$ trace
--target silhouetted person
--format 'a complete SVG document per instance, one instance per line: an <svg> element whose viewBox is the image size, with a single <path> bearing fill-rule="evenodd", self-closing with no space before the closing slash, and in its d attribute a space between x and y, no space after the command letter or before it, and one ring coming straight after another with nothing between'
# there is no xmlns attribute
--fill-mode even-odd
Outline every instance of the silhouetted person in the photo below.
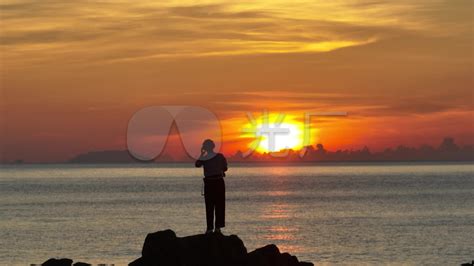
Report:
<svg viewBox="0 0 474 266"><path fill-rule="evenodd" d="M215 145L213 141L208 139L203 142L200 158L195 162L195 166L199 167L203 166L204 170L204 191L206 211L207 228L206 233L212 233L213 229L215 228L214 232L220 233L221 228L225 226L225 184L224 179L227 169L227 162L225 157L220 153L215 153L214 151ZM214 211L216 216L215 223L215 227L214 226Z"/></svg>

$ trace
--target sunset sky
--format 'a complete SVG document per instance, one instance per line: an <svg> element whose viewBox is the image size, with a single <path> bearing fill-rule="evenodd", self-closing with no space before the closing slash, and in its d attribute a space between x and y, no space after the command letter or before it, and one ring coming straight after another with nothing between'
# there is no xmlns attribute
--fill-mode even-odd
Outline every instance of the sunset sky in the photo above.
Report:
<svg viewBox="0 0 474 266"><path fill-rule="evenodd" d="M204 107L215 113L221 122L223 134L223 151L228 154L247 147L246 140L241 138L241 129L248 122L246 112L252 112L257 116L265 109L273 113L283 112L302 122L305 112L347 111L350 116L316 121L313 143L322 143L330 150L369 146L373 151L400 144L415 146L423 144L436 145L446 136L454 137L458 144L473 144L474 129L473 90L473 0L409 0L387 1L370 0L300 1L296 0L246 1L13 1L0 0L0 24L1 132L0 145L2 160L63 161L81 153L97 150L126 150L127 123L135 111L149 105L195 105Z"/></svg>

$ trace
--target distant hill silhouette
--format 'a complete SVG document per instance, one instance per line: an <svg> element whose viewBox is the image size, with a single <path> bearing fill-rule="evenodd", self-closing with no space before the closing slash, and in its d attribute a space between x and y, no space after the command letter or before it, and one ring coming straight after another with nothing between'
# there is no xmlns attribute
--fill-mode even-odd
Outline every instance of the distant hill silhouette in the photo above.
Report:
<svg viewBox="0 0 474 266"><path fill-rule="evenodd" d="M307 146L306 154L302 159L300 156L300 151L288 150L288 156L282 157L275 157L267 153L262 154L258 153L254 153L244 159L242 151L238 151L233 155L229 156L229 161L238 162L270 162L277 161L300 162L365 162L388 161L474 161L474 145L458 146L452 137L445 137L438 147L434 147L427 145L423 145L417 148L400 145L394 148L387 148L380 152L373 152L367 147L357 150L342 150L332 151L326 150L322 143L315 146ZM74 163L135 163L140 162L131 156L127 150L110 150L106 151L94 151L78 155L67 162ZM191 162L191 158L182 158L176 159L165 153L157 157L153 162L173 163L178 162Z"/></svg>
<svg viewBox="0 0 474 266"><path fill-rule="evenodd" d="M400 145L395 148L387 148L383 151L379 152L371 152L369 148L365 146L362 150L344 150L330 151L326 150L322 144L317 144L316 148L312 146L307 146L306 152L305 156L301 158L300 151L287 150L288 156L282 157L276 157L266 153L262 154L254 153L250 156L245 158L242 156L242 152L238 151L235 155L231 156L228 160L235 161L276 161L280 160L287 161L299 161L306 162L310 161L321 162L330 162L385 161L474 161L474 145L468 145L461 147L455 144L454 138L446 137L437 148L427 145L423 145L417 148Z"/></svg>

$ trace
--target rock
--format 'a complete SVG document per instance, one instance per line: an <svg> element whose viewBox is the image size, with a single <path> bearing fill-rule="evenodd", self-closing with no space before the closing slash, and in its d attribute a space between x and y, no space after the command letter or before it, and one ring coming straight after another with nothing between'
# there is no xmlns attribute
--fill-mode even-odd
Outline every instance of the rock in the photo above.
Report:
<svg viewBox="0 0 474 266"><path fill-rule="evenodd" d="M288 253L282 253L279 259L282 263L283 265L287 265L291 266L296 265L294 266L299 266L301 265L296 256L293 256Z"/></svg>
<svg viewBox="0 0 474 266"><path fill-rule="evenodd" d="M71 266L73 261L73 260L66 258L59 259L53 258L48 259L48 260L41 264L43 266Z"/></svg>
<svg viewBox="0 0 474 266"><path fill-rule="evenodd" d="M60 259L50 258L50 259L40 265L47 266L86 266L90 266L92 265L87 263L81 262L77 262L73 264L72 265L73 261L72 259L64 258Z"/></svg>
<svg viewBox="0 0 474 266"><path fill-rule="evenodd" d="M171 230L166 230L153 233L147 234L142 250L142 254L143 262L147 265L157 265L158 263L164 265L180 265L179 262L178 252L180 249L179 245L178 240L175 233Z"/></svg>
<svg viewBox="0 0 474 266"><path fill-rule="evenodd" d="M287 253L281 254L277 246L273 245L268 245L248 253L241 239L234 235L226 236L219 234L203 234L179 238L172 230L166 230L153 233L147 235L142 251L142 257L137 259L129 264L131 266L159 266L163 265L170 266L218 266L222 265L231 266L310 266L314 264L303 262L299 262L297 258Z"/></svg>
<svg viewBox="0 0 474 266"><path fill-rule="evenodd" d="M145 262L144 262L142 257L139 258L128 264L130 266L138 266L145 265Z"/></svg>
<svg viewBox="0 0 474 266"><path fill-rule="evenodd" d="M268 266L279 265L281 264L277 264L280 254L278 247L272 244L271 244L255 250L249 253L248 256L248 265L254 266L255 265L264 266Z"/></svg>
<svg viewBox="0 0 474 266"><path fill-rule="evenodd" d="M87 263L81 262L77 262L72 265L74 266L90 266L92 265Z"/></svg>
<svg viewBox="0 0 474 266"><path fill-rule="evenodd" d="M196 265L244 265L246 257L247 251L241 240L236 235L226 236L219 234L196 235L180 238L176 237L175 233L170 230L166 230L147 235L142 251L142 258L136 260L129 264L133 266L146 265L185 265L189 266Z"/></svg>
<svg viewBox="0 0 474 266"><path fill-rule="evenodd" d="M221 234L203 234L184 237L177 237L175 233L171 230L166 230L147 234L142 250L142 257L130 262L128 266L238 266L313 266L313 264L308 262L299 262L297 258L287 253L281 253L276 245L271 244L255 250L249 253L240 238L235 235L226 236ZM59 259L52 258L41 264L45 266L72 266L73 260L67 258ZM73 266L88 266L92 265L82 262L76 262Z"/></svg>
<svg viewBox="0 0 474 266"><path fill-rule="evenodd" d="M248 266L305 266L309 266L314 264L305 262L299 262L296 256L293 256L287 253L281 254L277 246L273 245L268 245L248 253Z"/></svg>

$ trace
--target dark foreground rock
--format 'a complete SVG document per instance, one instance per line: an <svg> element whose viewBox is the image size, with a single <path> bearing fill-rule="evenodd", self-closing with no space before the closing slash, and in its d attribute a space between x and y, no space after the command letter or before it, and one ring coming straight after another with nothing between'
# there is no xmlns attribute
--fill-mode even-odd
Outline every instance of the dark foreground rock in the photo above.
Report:
<svg viewBox="0 0 474 266"><path fill-rule="evenodd" d="M52 258L48 260L41 264L43 266L91 266L91 264L81 262L77 262L73 264L73 260L66 258L58 259Z"/></svg>
<svg viewBox="0 0 474 266"><path fill-rule="evenodd" d="M145 240L142 250L142 256L129 264L131 266L310 266L314 264L307 262L300 262L296 257L286 253L281 253L276 245L268 245L248 253L241 239L235 235L226 236L221 234L203 234L184 237L177 237L175 233L171 229L148 234ZM49 259L41 265L48 266L84 266L89 264L80 262L73 264L72 259Z"/></svg>
<svg viewBox="0 0 474 266"><path fill-rule="evenodd" d="M221 234L204 234L185 237L177 237L175 233L171 230L166 230L153 233L147 235L142 251L142 257L130 263L129 266L159 266L163 265L172 266L219 266L223 265L230 266L308 266L314 264L306 262L299 262L297 258L287 253L280 253L279 249L274 245L269 245L248 253L242 241L235 235L226 236Z"/></svg>

